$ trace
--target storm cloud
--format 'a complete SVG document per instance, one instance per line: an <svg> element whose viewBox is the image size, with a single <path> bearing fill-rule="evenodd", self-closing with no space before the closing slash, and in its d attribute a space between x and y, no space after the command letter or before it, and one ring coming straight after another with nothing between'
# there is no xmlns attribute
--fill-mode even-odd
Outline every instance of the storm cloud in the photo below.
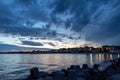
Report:
<svg viewBox="0 0 120 80"><path fill-rule="evenodd" d="M6 51L4 52L9 51L14 51L27 50L49 50L49 48L35 48L25 47L14 45L1 43L0 46L0 51Z"/></svg>
<svg viewBox="0 0 120 80"><path fill-rule="evenodd" d="M15 45L6 44L2 43L0 43L0 51L4 51L17 50L21 50L26 49L24 47L20 47Z"/></svg>
<svg viewBox="0 0 120 80"><path fill-rule="evenodd" d="M47 39L52 39L67 38L73 40L83 40L94 43L104 45L120 45L120 19L120 0L43 0L8 0L10 1L1 0L0 3L0 33L3 34L7 34L23 36L40 37ZM22 42L26 44L26 42L22 41Z"/></svg>
<svg viewBox="0 0 120 80"><path fill-rule="evenodd" d="M28 41L22 41L23 46L24 45L37 46L43 46L43 44L38 42Z"/></svg>
<svg viewBox="0 0 120 80"><path fill-rule="evenodd" d="M120 29L120 22L119 24L120 18L120 1L118 0L99 0L101 1L95 0L57 0L56 3L57 3L54 10L54 14L58 15L61 14L70 15L74 16L71 18L66 20L64 23L70 25L68 26L73 28L71 29L81 35L80 38L82 37L83 38L88 41L91 41L103 44L116 44L115 40L119 40L120 38L120 33L119 35ZM69 20L69 23L66 22ZM120 44L118 41L117 44ZM69 27L67 26L66 26L67 28Z"/></svg>

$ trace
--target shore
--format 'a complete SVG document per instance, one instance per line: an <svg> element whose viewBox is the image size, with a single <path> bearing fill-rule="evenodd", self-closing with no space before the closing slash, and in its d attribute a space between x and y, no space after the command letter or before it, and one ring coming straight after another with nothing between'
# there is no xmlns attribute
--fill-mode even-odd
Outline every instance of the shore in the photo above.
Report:
<svg viewBox="0 0 120 80"><path fill-rule="evenodd" d="M120 80L120 58L119 58L115 60L110 60L106 65L106 63L105 61L102 65L98 64L94 64L92 68L90 68L87 64L83 64L81 68L79 65L72 65L66 69L57 70L50 73L43 71L38 71L40 70L36 67L37 68L32 68L30 71L30 75L24 80ZM100 66L104 66L103 65L105 66L104 69L99 69Z"/></svg>
<svg viewBox="0 0 120 80"><path fill-rule="evenodd" d="M120 54L120 53L110 52L79 52L73 53L69 52L71 53L68 52L64 53L66 52L56 53L51 53L53 52L49 53L45 52L47 53L39 53L27 52L0 52L0 54L92 54L90 53L95 54L100 54L98 53L105 54Z"/></svg>

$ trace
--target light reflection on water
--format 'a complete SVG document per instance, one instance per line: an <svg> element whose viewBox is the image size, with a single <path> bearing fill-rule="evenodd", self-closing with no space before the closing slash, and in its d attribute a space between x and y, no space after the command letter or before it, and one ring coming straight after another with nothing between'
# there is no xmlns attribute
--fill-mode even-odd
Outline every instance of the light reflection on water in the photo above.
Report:
<svg viewBox="0 0 120 80"><path fill-rule="evenodd" d="M96 63L100 63L99 64L103 61L107 61L111 59L115 59L119 57L120 57L120 54L94 54L90 53L92 54L0 54L0 79L3 80L11 80L18 79L25 76L26 75L30 74L29 73L30 68L37 67L39 67L39 70L52 71L50 70L57 69L66 68L70 66L71 65L75 65L77 64L81 66L81 65L87 63L85 64L89 64L89 66L91 66Z"/></svg>

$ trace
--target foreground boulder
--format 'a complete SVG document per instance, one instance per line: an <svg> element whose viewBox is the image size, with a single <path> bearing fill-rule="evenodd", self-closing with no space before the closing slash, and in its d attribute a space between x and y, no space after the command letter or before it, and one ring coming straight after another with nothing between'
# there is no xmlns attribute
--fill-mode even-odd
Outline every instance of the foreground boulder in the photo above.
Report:
<svg viewBox="0 0 120 80"><path fill-rule="evenodd" d="M77 76L76 69L72 69L68 70L68 80L76 80Z"/></svg>
<svg viewBox="0 0 120 80"><path fill-rule="evenodd" d="M112 64L108 66L105 70L101 71L99 69L99 64L95 64L94 63L93 68L88 67L88 65L87 64L83 64L82 68L78 65L72 65L68 68L67 69L63 69L51 72L52 73L48 73L43 71L39 72L38 68L32 68L30 71L30 76L25 80L120 80L120 59L119 59L115 61L112 61Z"/></svg>
<svg viewBox="0 0 120 80"><path fill-rule="evenodd" d="M63 71L55 71L54 74L54 80L64 80L65 74Z"/></svg>
<svg viewBox="0 0 120 80"><path fill-rule="evenodd" d="M30 71L30 74L29 79L38 79L40 76L39 70L36 66L34 69L33 67Z"/></svg>
<svg viewBox="0 0 120 80"><path fill-rule="evenodd" d="M116 62L111 62L113 63L109 66L102 72L100 77L99 80L107 80L107 78L111 78L109 77L120 74L120 57L119 60L118 58ZM120 80L119 78L118 80ZM114 79L113 78L113 80L114 80Z"/></svg>
<svg viewBox="0 0 120 80"><path fill-rule="evenodd" d="M114 75L112 76L107 78L107 80L120 80L120 74L116 74L118 75Z"/></svg>
<svg viewBox="0 0 120 80"><path fill-rule="evenodd" d="M33 67L30 71L30 76L25 80L38 80L36 79L41 80L43 79L41 78L44 78L48 76L48 73L43 71L39 72L39 70L36 66L34 69Z"/></svg>

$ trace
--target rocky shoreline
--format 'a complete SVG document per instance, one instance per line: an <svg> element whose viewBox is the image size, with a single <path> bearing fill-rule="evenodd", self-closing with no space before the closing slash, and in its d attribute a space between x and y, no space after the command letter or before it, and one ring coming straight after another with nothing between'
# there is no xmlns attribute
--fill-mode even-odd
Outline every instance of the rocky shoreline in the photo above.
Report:
<svg viewBox="0 0 120 80"><path fill-rule="evenodd" d="M99 67L101 65L97 64L95 64L94 63L93 68L88 67L88 65L87 64L83 64L81 68L79 65L72 65L68 68L67 69L63 69L55 71L54 71L50 73L43 71L38 71L40 70L36 67L37 68L32 68L30 71L30 75L24 80L120 80L120 58L119 58L115 60L111 60L108 62L112 63L104 70L100 70Z"/></svg>

